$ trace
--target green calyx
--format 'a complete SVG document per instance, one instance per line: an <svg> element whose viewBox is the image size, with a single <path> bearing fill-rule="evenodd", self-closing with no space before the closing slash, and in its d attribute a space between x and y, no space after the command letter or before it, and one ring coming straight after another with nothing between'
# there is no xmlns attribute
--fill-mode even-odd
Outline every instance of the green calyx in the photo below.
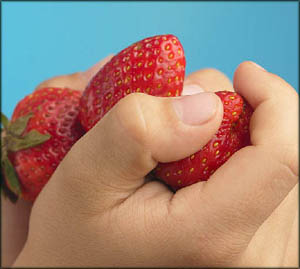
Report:
<svg viewBox="0 0 300 269"><path fill-rule="evenodd" d="M12 197L15 202L19 196L21 193L21 189L18 177L12 164L6 154L2 151L1 162L2 171L3 175L1 177L1 187L3 194L7 197Z"/></svg>
<svg viewBox="0 0 300 269"><path fill-rule="evenodd" d="M1 185L2 191L6 197L10 198L11 202L16 202L21 193L21 189L18 176L11 162L8 157L8 152L15 152L33 147L41 144L48 140L51 136L48 134L41 134L36 130L32 130L25 134L23 134L30 119L33 115L32 112L26 115L19 118L11 123L6 116L1 112L1 123L3 128L1 131L1 164L2 168Z"/></svg>

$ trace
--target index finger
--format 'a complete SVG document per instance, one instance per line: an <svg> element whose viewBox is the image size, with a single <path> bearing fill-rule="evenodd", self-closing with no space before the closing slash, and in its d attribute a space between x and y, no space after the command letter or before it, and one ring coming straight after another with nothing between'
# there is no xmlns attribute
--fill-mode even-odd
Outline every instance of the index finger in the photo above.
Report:
<svg viewBox="0 0 300 269"><path fill-rule="evenodd" d="M193 87L194 85L199 87L203 90L201 91L210 92L214 92L226 90L227 91L234 91L232 83L228 77L225 74L218 70L213 68L206 68L194 72L185 77L183 92L183 95L189 94L186 90L187 86L191 86Z"/></svg>
<svg viewBox="0 0 300 269"><path fill-rule="evenodd" d="M250 241L252 236L278 205L282 202L298 181L298 96L291 86L275 75L257 68L253 63L246 62L240 65L235 73L234 82L235 89L248 100L254 110L250 125L252 145L244 148L232 155L228 161L218 168L207 182L200 182L180 190L174 195L173 205L185 199L197 217L200 224L213 230L212 241L217 235L218 241L221 245L224 240L233 246L237 246L236 238L237 234L241 248Z"/></svg>
<svg viewBox="0 0 300 269"><path fill-rule="evenodd" d="M234 80L234 84L235 90L243 96L248 101L255 111L251 119L251 124L250 128L251 132L251 141L253 145L266 145L277 148L287 145L292 145L296 146L298 139L297 135L299 98L297 93L289 84L279 77L260 68L257 68L257 65L251 62L243 62L238 68L235 73Z"/></svg>

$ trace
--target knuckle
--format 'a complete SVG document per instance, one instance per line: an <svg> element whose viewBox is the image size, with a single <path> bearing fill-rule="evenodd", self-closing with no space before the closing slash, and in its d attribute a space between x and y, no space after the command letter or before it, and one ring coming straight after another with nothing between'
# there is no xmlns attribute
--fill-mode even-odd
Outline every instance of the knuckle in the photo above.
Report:
<svg viewBox="0 0 300 269"><path fill-rule="evenodd" d="M224 90L228 90L233 91L233 87L231 82L229 78L222 72L214 68L205 68L207 69L202 69L195 72L187 76L185 83L198 84L199 84L205 88L209 91L215 91L223 89Z"/></svg>
<svg viewBox="0 0 300 269"><path fill-rule="evenodd" d="M74 80L78 81L82 79L83 73L84 72L77 72L73 73L69 75L67 75L63 76L69 78L67 79L72 81Z"/></svg>
<svg viewBox="0 0 300 269"><path fill-rule="evenodd" d="M222 72L214 68L206 68L194 72L187 77L187 79L193 79L193 78L197 79L201 79L203 77L220 77L224 79L228 80L227 76Z"/></svg>
<svg viewBox="0 0 300 269"><path fill-rule="evenodd" d="M74 89L83 90L85 86L83 79L82 72L78 72L67 75L63 75L52 77L40 83L35 89L36 90L42 88L50 87L54 87L65 88L66 87Z"/></svg>
<svg viewBox="0 0 300 269"><path fill-rule="evenodd" d="M277 194L277 197L281 197L283 198L287 196L288 194L296 184L298 180L298 176L295 170L294 170L289 163L279 161L273 165L277 165L277 169L275 169L273 174L272 175L272 181L270 181L270 183L269 187L273 192Z"/></svg>
<svg viewBox="0 0 300 269"><path fill-rule="evenodd" d="M119 101L115 107L115 112L116 120L125 131L126 135L131 138L143 145L147 144L148 136L148 123L144 114L144 110L142 108L144 101L145 95L138 93L132 93L127 96Z"/></svg>
<svg viewBox="0 0 300 269"><path fill-rule="evenodd" d="M292 180L293 181L298 178L299 174L299 156L298 147L297 143L292 143L288 144L281 144L280 148L273 149L272 152L273 156L276 156L277 161L280 165L279 166L279 174L284 178L291 178Z"/></svg>
<svg viewBox="0 0 300 269"><path fill-rule="evenodd" d="M267 164L268 162L268 168L266 168L267 172L267 176L270 180L262 181L261 188L261 196L266 192L264 191L269 191L278 197L284 198L292 189L298 181L299 170L298 163L298 158L296 150L295 145L282 145L279 148L270 150L268 154L264 157Z"/></svg>
<svg viewBox="0 0 300 269"><path fill-rule="evenodd" d="M288 169L287 170L288 174L292 176L293 178L298 180L299 174L299 156L298 147L295 145L289 146L289 149L286 150L286 152L285 157L286 155L285 161L282 161L283 167Z"/></svg>
<svg viewBox="0 0 300 269"><path fill-rule="evenodd" d="M46 80L40 83L35 89L35 90L48 87L61 87L62 83L63 82L64 82L61 78L61 76L56 76L58 77L53 77Z"/></svg>
<svg viewBox="0 0 300 269"><path fill-rule="evenodd" d="M225 77L227 78L227 76L222 72L214 68L206 68L201 70L200 69L200 73L202 71L203 74L211 75L212 76L217 76L215 75Z"/></svg>
<svg viewBox="0 0 300 269"><path fill-rule="evenodd" d="M46 80L42 82L35 87L35 91L36 90L43 88L49 87L49 80Z"/></svg>
<svg viewBox="0 0 300 269"><path fill-rule="evenodd" d="M268 164L268 166L264 168L267 176L270 180L266 180L261 182L261 187L262 195L267 189L272 190L273 193L277 193L277 197L285 197L297 182L299 173L298 156L297 148L295 144L291 143L292 144L283 144L279 147L273 147L272 149L263 147L261 147L258 153L261 155L262 161Z"/></svg>

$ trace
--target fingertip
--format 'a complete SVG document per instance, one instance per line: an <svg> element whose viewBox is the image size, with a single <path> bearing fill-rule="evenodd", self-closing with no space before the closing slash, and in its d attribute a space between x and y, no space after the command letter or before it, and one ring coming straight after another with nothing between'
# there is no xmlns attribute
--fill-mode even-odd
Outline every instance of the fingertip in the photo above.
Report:
<svg viewBox="0 0 300 269"><path fill-rule="evenodd" d="M100 69L108 62L110 61L113 56L113 54L110 54L103 59L97 62L97 63L90 67L86 70L82 72L81 73L82 77L87 81L89 81L93 76L97 74Z"/></svg>
<svg viewBox="0 0 300 269"><path fill-rule="evenodd" d="M260 65L252 61L248 60L239 64L234 73L233 80L235 86L236 77L237 78L238 78L240 73L242 73L248 70L249 69L256 69L260 71L265 71L267 70Z"/></svg>
<svg viewBox="0 0 300 269"><path fill-rule="evenodd" d="M194 72L190 74L186 77L185 82L184 81L185 86L190 85L197 85L203 89L204 91L211 92L215 92L224 90L229 91L234 91L232 84L229 78L222 72L214 68L206 68Z"/></svg>
<svg viewBox="0 0 300 269"><path fill-rule="evenodd" d="M245 61L240 64L237 68L234 74L233 84L236 91L244 97L250 103L253 108L256 108L259 104L268 99L284 99L289 97L297 95L296 91L283 79L280 77L267 71L262 67L254 62L250 61Z"/></svg>

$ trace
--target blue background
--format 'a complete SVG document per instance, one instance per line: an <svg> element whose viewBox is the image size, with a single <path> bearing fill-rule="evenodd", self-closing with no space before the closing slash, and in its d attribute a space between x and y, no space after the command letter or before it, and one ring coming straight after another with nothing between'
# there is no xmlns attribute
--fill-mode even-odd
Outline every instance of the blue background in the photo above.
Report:
<svg viewBox="0 0 300 269"><path fill-rule="evenodd" d="M285 79L298 90L298 2L281 2L22 2L2 2L2 111L10 117L14 107L20 99L31 92L37 84L50 77L57 75L70 73L86 69L108 54L117 52L134 42L148 36L165 33L171 33L179 37L184 47L187 60L187 73L206 67L216 67L232 78L235 69L240 62L247 60L255 61L271 72L278 74Z"/></svg>

